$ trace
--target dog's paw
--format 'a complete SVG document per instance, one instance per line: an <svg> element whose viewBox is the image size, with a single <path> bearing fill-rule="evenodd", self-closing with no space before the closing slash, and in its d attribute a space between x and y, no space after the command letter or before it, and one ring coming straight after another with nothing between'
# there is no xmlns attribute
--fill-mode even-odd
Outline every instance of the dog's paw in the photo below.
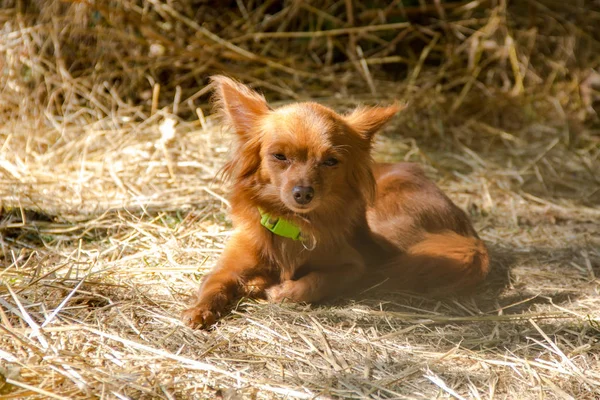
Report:
<svg viewBox="0 0 600 400"><path fill-rule="evenodd" d="M192 307L184 311L181 316L182 321L190 328L198 328L205 329L211 327L215 323L217 319L217 315L211 310L204 306L200 305L198 306Z"/></svg>
<svg viewBox="0 0 600 400"><path fill-rule="evenodd" d="M301 285L299 285L298 281L287 280L279 284L271 287L266 290L266 296L269 301L274 303L278 303L286 301L293 302L299 302L304 301L302 293Z"/></svg>

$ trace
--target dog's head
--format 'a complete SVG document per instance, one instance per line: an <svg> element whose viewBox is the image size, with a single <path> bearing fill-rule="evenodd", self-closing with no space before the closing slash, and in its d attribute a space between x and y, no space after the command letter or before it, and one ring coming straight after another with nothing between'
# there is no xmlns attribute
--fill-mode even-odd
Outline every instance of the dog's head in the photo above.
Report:
<svg viewBox="0 0 600 400"><path fill-rule="evenodd" d="M371 160L370 151L374 134L401 108L397 105L386 107L361 107L346 115L340 115L328 108L315 103L297 103L270 110L264 97L247 87L227 77L216 76L212 78L215 85L215 100L224 118L234 129L238 138L238 148L232 159L225 167L225 173L231 177L236 185L245 185L256 204L274 210L283 209L302 214L320 211L342 213L344 207L357 201L369 201L374 195L374 180L371 170Z"/></svg>

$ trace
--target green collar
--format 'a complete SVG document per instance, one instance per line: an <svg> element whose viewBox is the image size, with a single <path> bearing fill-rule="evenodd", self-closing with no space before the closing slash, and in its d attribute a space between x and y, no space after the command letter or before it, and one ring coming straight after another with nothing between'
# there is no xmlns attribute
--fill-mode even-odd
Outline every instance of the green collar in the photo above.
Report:
<svg viewBox="0 0 600 400"><path fill-rule="evenodd" d="M299 227L293 223L285 219L272 217L269 213L265 212L262 208L258 208L261 215L261 219L260 224L273 233L279 236L290 238L294 240L301 240L301 231Z"/></svg>

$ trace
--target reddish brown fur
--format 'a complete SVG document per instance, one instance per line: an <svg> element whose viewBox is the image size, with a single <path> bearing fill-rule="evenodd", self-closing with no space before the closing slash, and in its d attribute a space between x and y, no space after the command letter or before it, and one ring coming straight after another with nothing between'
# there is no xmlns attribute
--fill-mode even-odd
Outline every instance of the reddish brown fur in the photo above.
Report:
<svg viewBox="0 0 600 400"><path fill-rule="evenodd" d="M218 76L214 78L217 106L238 135L237 156L225 166L224 172L233 182L231 197L232 217L236 231L228 243L215 270L205 277L192 306L182 316L189 326L210 326L239 297L265 297L272 301L315 302L340 293L376 274L386 277L395 288L423 291L458 290L474 286L486 276L489 266L487 251L463 211L458 208L426 177L418 166L409 163L377 164L372 162L370 153L373 135L400 110L399 106L359 108L346 117L316 103L299 103L271 110L262 96L229 78ZM296 241L273 234L260 224L259 207L278 217L291 221L301 228L305 242ZM308 205L297 204L291 195L294 186L310 186L314 188L314 197ZM339 162L329 166L332 158ZM285 155L284 161L274 155Z"/></svg>

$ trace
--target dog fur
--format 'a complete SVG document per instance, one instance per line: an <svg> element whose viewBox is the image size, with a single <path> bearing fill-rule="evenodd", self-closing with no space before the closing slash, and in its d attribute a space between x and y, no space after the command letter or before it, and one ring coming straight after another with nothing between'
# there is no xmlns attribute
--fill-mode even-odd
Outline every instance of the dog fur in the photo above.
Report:
<svg viewBox="0 0 600 400"><path fill-rule="evenodd" d="M235 229L215 269L205 277L191 307L182 313L184 322L193 327L210 327L240 297L266 298L271 301L316 302L340 294L377 276L394 288L424 292L457 291L469 289L484 279L489 269L488 254L467 216L413 163L381 164L372 162L371 153L374 134L402 108L397 105L382 107L360 107L346 115L341 115L326 107L315 103L296 103L275 109L269 107L263 96L244 85L224 76L213 76L217 108L238 137L235 157L224 166L224 175L232 181L231 214ZM259 207L273 216L289 220L301 228L303 240L297 241L276 235L261 225ZM297 195L298 188L310 188L310 194Z"/></svg>

